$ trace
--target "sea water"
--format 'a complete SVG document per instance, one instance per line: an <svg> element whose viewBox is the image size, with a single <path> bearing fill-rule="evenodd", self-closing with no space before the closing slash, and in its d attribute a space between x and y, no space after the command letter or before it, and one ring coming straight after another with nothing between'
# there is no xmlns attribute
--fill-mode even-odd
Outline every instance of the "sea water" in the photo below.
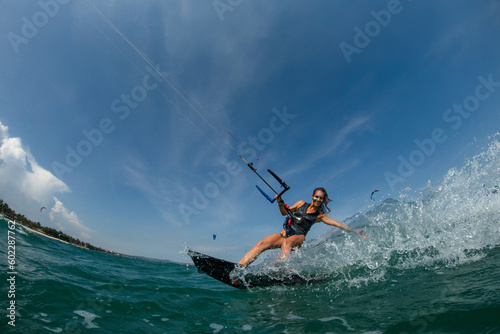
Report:
<svg viewBox="0 0 500 334"><path fill-rule="evenodd" d="M4 218L0 222L0 231L1 295L1 332L24 333L500 333L500 143L494 139L483 152L472 158L463 167L450 169L439 185L426 187L415 199L403 194L395 199L387 199L347 221L350 226L366 229L370 236L367 240L336 230L309 241L286 262L274 263L272 254L263 255L261 261L245 270L253 272L279 271L281 267L299 274L327 274L327 281L310 285L260 288L237 290L196 271L192 265L122 257L83 249L29 232L18 225L15 230L15 274L9 271L8 237L11 225ZM15 327L11 323L9 304L15 300ZM15 297L9 297L10 284L8 279L15 276Z"/></svg>

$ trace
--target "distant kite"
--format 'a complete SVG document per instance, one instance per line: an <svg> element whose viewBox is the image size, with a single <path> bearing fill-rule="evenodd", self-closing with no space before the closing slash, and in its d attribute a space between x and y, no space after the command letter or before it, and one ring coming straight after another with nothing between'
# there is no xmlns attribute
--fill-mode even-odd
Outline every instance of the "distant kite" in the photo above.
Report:
<svg viewBox="0 0 500 334"><path fill-rule="evenodd" d="M374 193L378 192L380 190L374 190L371 194L371 199L374 200L373 197Z"/></svg>
<svg viewBox="0 0 500 334"><path fill-rule="evenodd" d="M40 211L41 213L43 209L46 209L46 207L41 207Z"/></svg>
<svg viewBox="0 0 500 334"><path fill-rule="evenodd" d="M213 240L216 240L216 234L213 234Z"/></svg>

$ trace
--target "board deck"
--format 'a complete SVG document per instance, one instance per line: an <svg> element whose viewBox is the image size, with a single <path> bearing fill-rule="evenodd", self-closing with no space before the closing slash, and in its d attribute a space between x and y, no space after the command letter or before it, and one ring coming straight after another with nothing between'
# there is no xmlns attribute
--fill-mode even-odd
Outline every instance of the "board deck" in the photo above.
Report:
<svg viewBox="0 0 500 334"><path fill-rule="evenodd" d="M239 289L246 289L256 287L263 287L279 285L293 285L314 283L323 281L328 278L326 275L310 276L303 276L296 274L290 274L279 277L274 277L263 275L259 275L249 274L245 275L243 279L232 279L230 273L239 266L243 268L244 267L232 262L216 258L204 254L189 250L188 254L192 259L199 272L202 272L224 283Z"/></svg>

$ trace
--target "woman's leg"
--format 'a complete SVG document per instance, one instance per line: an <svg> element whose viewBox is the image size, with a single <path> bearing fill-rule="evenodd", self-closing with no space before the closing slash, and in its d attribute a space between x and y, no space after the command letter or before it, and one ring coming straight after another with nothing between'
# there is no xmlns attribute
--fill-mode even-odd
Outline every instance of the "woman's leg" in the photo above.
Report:
<svg viewBox="0 0 500 334"><path fill-rule="evenodd" d="M268 249L278 248L282 247L282 242L287 239L284 239L281 233L276 233L278 234L273 234L265 238L260 241L249 251L247 253L238 263L241 265L247 265L251 263L256 260L259 255L264 251Z"/></svg>
<svg viewBox="0 0 500 334"><path fill-rule="evenodd" d="M291 252L292 248L296 248L300 247L305 240L305 236L303 235L294 235L287 238L282 242L281 247L281 248L283 252L282 259L285 259Z"/></svg>

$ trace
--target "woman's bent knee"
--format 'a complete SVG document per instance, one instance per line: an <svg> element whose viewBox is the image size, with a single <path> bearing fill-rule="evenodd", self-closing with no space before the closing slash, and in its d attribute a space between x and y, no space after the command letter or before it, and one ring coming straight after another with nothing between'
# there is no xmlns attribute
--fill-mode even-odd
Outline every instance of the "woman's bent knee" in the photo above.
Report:
<svg viewBox="0 0 500 334"><path fill-rule="evenodd" d="M289 248L293 248L300 247L304 241L306 239L302 236L294 236L287 238L284 242L286 247Z"/></svg>

